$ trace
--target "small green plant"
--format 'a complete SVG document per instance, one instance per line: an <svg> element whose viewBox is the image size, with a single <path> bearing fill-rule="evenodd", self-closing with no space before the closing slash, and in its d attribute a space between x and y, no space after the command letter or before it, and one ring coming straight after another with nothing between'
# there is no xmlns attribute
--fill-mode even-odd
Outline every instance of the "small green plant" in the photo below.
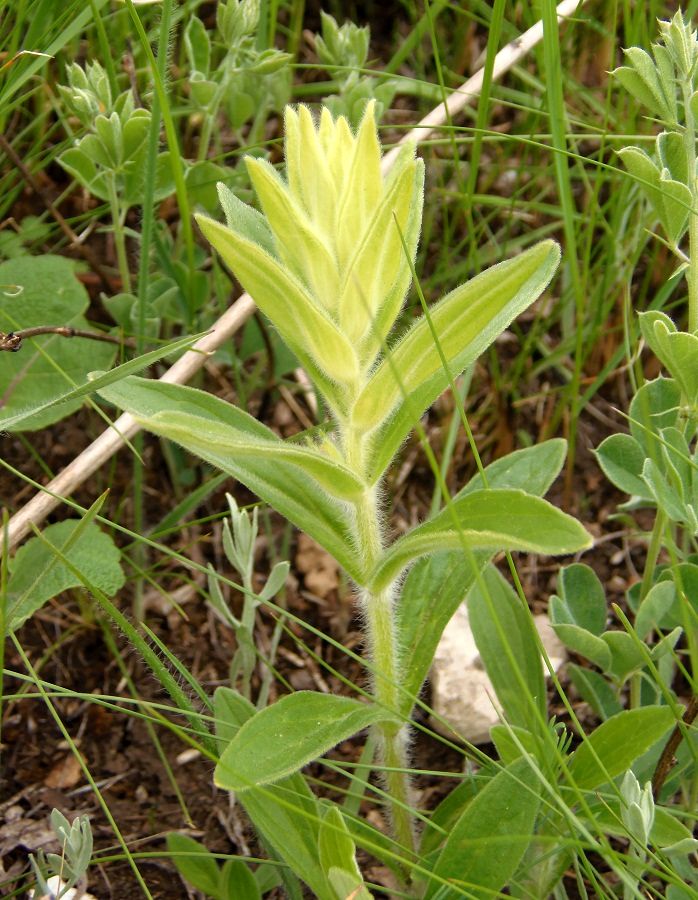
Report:
<svg viewBox="0 0 698 900"><path fill-rule="evenodd" d="M335 118L343 115L354 128L361 122L367 102L376 100L376 119L381 120L383 109L389 106L395 93L395 83L390 79L379 79L365 74L364 70L367 64L370 36L368 27L360 27L352 22L346 22L340 26L332 16L321 10L321 35L316 36L315 45L319 60L326 67L337 83L338 93L326 99L325 104Z"/></svg>
<svg viewBox="0 0 698 900"><path fill-rule="evenodd" d="M189 99L201 122L197 158L200 162L206 159L221 109L225 110L229 122L235 134L251 119L251 127L243 142L252 145L260 141L270 112L282 110L290 95L290 54L271 48L259 50L257 40L260 24L260 0L226 0L216 6L217 33L212 40L202 21L195 15L190 19L184 32L184 41L189 67Z"/></svg>
<svg viewBox="0 0 698 900"><path fill-rule="evenodd" d="M493 552L504 549L570 554L589 545L589 536L577 522L522 487L532 461L503 467L502 486L491 486L487 475L451 500L443 512L391 543L385 522L383 475L423 411L546 286L557 266L560 251L552 241L543 242L452 291L396 339L392 332L409 286L420 231L423 170L412 145L405 147L387 178L382 175L373 104L369 104L357 132L324 110L317 126L306 108L286 111L286 182L265 161L247 159L248 171L264 211L262 215L220 187L227 226L200 215L198 224L308 371L325 403L328 420L317 439L285 443L244 412L200 391L131 378L102 391L103 396L129 411L147 428L180 444L238 478L334 555L355 582L365 624L374 702L307 692L293 694L258 712L242 695L220 688L213 699L221 754L214 777L219 786L235 791L265 839L319 897L344 896L361 885L354 866L328 863L316 848L334 835L351 842L345 819L321 814L299 769L362 728L372 727L394 836L404 860L399 870L404 878L418 846L408 771L408 716L431 659L420 653L414 662L402 650L397 611L404 571L417 560L450 548L458 554L459 564L474 577ZM545 472L541 494L562 463L558 441L551 456L557 467ZM454 864L453 847L435 870L442 880ZM492 794L504 798L513 775L505 771ZM531 816L526 802L513 827L521 827ZM505 868L493 875L498 888L514 870ZM268 818L287 805L283 825ZM435 609L441 598L430 594Z"/></svg>
<svg viewBox="0 0 698 900"><path fill-rule="evenodd" d="M227 495L230 515L223 523L223 547L228 560L241 577L241 584L244 591L243 609L240 618L236 617L224 599L218 579L212 569L209 578L209 594L211 605L224 623L233 628L238 646L230 665L230 685L234 688L240 683L240 691L246 699L250 700L252 675L257 659L254 630L257 609L261 603L272 601L284 586L290 567L288 562L279 562L273 567L263 588L258 594L254 592L253 575L255 544L258 533L258 507L254 508L252 516L245 510L240 510L233 496ZM260 693L261 700L265 697L269 686L266 682L271 676L271 668L266 668L265 673L265 686Z"/></svg>
<svg viewBox="0 0 698 900"><path fill-rule="evenodd" d="M689 857L697 845L687 835L664 833L660 819L681 815L669 803L677 794L687 810L685 825L695 823L697 745L693 725L697 711L695 674L698 669L698 567L695 552L698 533L698 450L696 446L698 398L698 189L696 166L696 137L698 45L696 32L678 11L671 21L659 22L661 39L650 54L636 46L625 51L627 64L613 72L618 80L663 126L652 155L634 146L620 150L621 159L647 198L663 234L660 238L676 257L688 287L687 331L681 331L669 316L655 308L639 314L641 336L672 376L645 382L641 368L632 369L635 391L628 409L629 434L611 434L597 449L598 462L609 480L632 499L621 507L618 518L631 522L630 512L644 507L655 510L643 575L627 592L627 611L613 607L622 627L610 623L603 584L589 567L577 564L563 568L549 610L554 629L568 647L593 666L570 664L569 673L577 691L607 724L632 711L673 708L678 721L664 748L660 742L638 760L617 786L621 797L604 801L617 810L630 847L623 897L634 897L651 859L649 846L659 847L688 886L694 883ZM678 669L686 677L691 698L684 708L673 687ZM672 884L666 896L693 896Z"/></svg>
<svg viewBox="0 0 698 900"><path fill-rule="evenodd" d="M648 52L636 47L626 51L627 64L613 73L623 85L665 128L656 138L654 157L633 146L620 151L621 158L648 198L664 235L663 240L676 257L688 289L687 330L680 330L667 314L655 309L640 314L640 331L647 344L671 375L644 384L641 371L628 414L630 433L609 436L598 448L597 455L603 471L615 485L632 496L627 508L650 507L656 510L642 583L631 590L628 603L635 612L636 638L645 639L654 631L661 637L652 652L655 661L672 649L682 634L686 643L678 657L686 659L693 697L697 694L694 680L698 667L698 607L694 587L698 573L694 552L698 526L698 449L696 445L698 418L698 192L696 144L698 137L698 43L695 30L679 10L670 21L659 22L661 40ZM640 659L638 643L635 639L632 669L639 670L648 658ZM634 643L631 634L618 634L616 639ZM670 564L658 564L662 549ZM639 703L639 681L631 699ZM695 710L686 713L695 718Z"/></svg>
<svg viewBox="0 0 698 900"><path fill-rule="evenodd" d="M85 816L77 816L71 824L59 810L53 809L50 818L51 826L62 847L60 854L39 852L36 858L30 854L30 860L41 896L54 897L58 900L70 891L85 875L92 856L93 840L89 818Z"/></svg>
<svg viewBox="0 0 698 900"><path fill-rule="evenodd" d="M86 133L58 157L59 163L95 197L107 202L109 206L123 291L131 292L131 279L126 247L125 221L129 209L142 203L151 114L148 110L136 106L131 88L114 97L107 74L98 62L92 62L84 69L75 63L67 67L68 84L58 86L66 108L77 117ZM168 150L157 155L154 200L161 200L174 191Z"/></svg>

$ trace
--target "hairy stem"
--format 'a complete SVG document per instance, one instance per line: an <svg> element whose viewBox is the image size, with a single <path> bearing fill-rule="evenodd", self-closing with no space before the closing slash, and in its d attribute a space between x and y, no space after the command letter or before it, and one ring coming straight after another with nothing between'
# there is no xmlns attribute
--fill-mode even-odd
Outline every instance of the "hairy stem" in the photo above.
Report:
<svg viewBox="0 0 698 900"><path fill-rule="evenodd" d="M361 598L368 648L373 666L373 685L376 702L393 712L399 709L401 675L394 609L395 588L392 584L376 592L362 585ZM384 722L375 725L379 762L387 768L384 777L393 832L396 839L411 856L415 850L415 835L413 818L410 809L410 789L407 752L407 728L393 722ZM369 574L382 552L385 543L377 488L368 486L355 507L356 540L360 558L364 561L365 571ZM345 444L347 463L361 476L364 472L361 439L357 436L348 435Z"/></svg>

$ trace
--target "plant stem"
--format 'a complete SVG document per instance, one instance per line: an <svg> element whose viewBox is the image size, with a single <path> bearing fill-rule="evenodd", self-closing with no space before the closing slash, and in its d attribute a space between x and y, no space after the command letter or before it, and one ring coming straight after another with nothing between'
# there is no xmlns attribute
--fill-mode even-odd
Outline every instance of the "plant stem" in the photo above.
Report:
<svg viewBox="0 0 698 900"><path fill-rule="evenodd" d="M373 682L375 701L392 712L399 710L399 695L400 673L394 611L395 588L393 584L381 590L375 591L362 585L361 600L370 659L373 664ZM395 722L380 722L375 727L380 764L388 769L384 776L394 837L409 854L415 853L415 835L413 818L410 811L410 790L407 753L407 728ZM369 573L382 553L384 542L377 488L368 486L355 506L357 548L366 568ZM360 438L345 445L348 465L363 475Z"/></svg>
<svg viewBox="0 0 698 900"><path fill-rule="evenodd" d="M666 525L666 515L658 508L650 538L640 592L640 602L646 597L653 583L653 577L659 554L662 546L664 529Z"/></svg>
<svg viewBox="0 0 698 900"><path fill-rule="evenodd" d="M118 266L122 284L122 292L131 293L131 280L126 250L125 236L122 219L122 215L116 189L115 179L112 175L108 180L109 201Z"/></svg>
<svg viewBox="0 0 698 900"><path fill-rule="evenodd" d="M692 197L692 208L689 214L689 259L686 275L688 291L688 332L695 333L698 329L698 214L695 209L698 198L698 190L696 174L696 127L690 100L692 88L691 79L685 78L682 86L684 98L685 124L685 140L688 165L688 184Z"/></svg>

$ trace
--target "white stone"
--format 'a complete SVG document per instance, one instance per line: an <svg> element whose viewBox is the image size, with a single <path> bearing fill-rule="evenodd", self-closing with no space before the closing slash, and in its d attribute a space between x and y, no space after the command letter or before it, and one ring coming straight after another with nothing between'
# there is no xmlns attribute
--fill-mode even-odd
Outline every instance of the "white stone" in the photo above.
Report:
<svg viewBox="0 0 698 900"><path fill-rule="evenodd" d="M47 878L47 885L52 894L37 896L34 890L30 890L28 896L29 900L56 900L57 895L65 888L65 884L57 875ZM78 896L82 900L97 900L92 894L81 892L80 893L74 888L69 888L66 892L61 894L61 900L77 900Z"/></svg>
<svg viewBox="0 0 698 900"><path fill-rule="evenodd" d="M469 623L468 612L465 604L461 604L445 629L436 651L430 675L432 690L432 708L437 715L448 723L458 735L474 744L490 742L490 729L501 720L497 710L495 693L478 652ZM536 615L533 620L556 673L566 658L565 648L555 634L546 615ZM436 730L453 740L453 732L432 716L429 724Z"/></svg>

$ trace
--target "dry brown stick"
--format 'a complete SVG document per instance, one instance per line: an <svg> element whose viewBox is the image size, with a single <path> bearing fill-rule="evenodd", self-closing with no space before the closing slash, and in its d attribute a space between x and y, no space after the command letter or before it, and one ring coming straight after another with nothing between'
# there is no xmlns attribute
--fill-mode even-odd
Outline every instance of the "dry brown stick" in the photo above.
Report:
<svg viewBox="0 0 698 900"><path fill-rule="evenodd" d="M68 497L140 429L131 414L125 413L8 521L7 542L10 550L30 532L32 526L40 523L64 498ZM236 332L255 310L255 304L248 294L243 294L219 319L208 334L200 340L171 367L160 380L170 383L186 383L193 374L203 366L208 355L217 349ZM477 96L482 87L484 72L480 71L469 79L449 97L445 104L441 104L415 126L417 144L428 140L435 131ZM499 77L528 53L543 37L542 22L538 23L504 48L496 55L493 77ZM558 18L569 18L586 0L564 0L557 8ZM390 169L398 152L399 145L414 139L411 132L383 157L382 164L384 173ZM3 545L3 535L0 530L0 550Z"/></svg>
<svg viewBox="0 0 698 900"><path fill-rule="evenodd" d="M698 697L693 695L683 715L681 724L677 724L673 730L663 750L654 772L652 780L652 791L654 799L658 801L660 791L671 769L675 763L675 753L684 736L684 732L689 730L698 715Z"/></svg>
<svg viewBox="0 0 698 900"><path fill-rule="evenodd" d="M123 346L136 347L136 343L133 339L101 332L96 332L74 328L69 326L37 326L6 333L0 331L0 351L16 352L20 350L24 340L41 335L56 335L69 338L77 337L117 344Z"/></svg>
<svg viewBox="0 0 698 900"><path fill-rule="evenodd" d="M0 146L8 157L20 172L32 189L40 198L63 232L99 277L106 289L111 292L113 288L112 283L93 250L87 245L82 243L77 235L63 216L50 199L2 133L0 133Z"/></svg>

